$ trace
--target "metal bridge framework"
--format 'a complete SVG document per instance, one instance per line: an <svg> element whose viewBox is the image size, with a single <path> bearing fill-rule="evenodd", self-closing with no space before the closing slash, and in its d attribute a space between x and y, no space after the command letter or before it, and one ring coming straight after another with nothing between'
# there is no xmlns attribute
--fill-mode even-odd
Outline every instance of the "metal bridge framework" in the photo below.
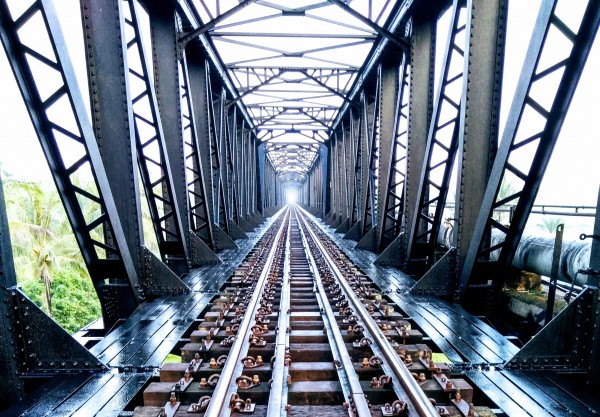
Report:
<svg viewBox="0 0 600 417"><path fill-rule="evenodd" d="M343 0L324 1L361 22L369 31L339 37L343 41L371 46L361 68L330 61L330 67L300 67L224 61L219 53L218 40L249 48L242 32L227 32L227 19L255 3L272 9L277 16L305 16L313 9L309 6L293 9L261 1L243 0L227 11L203 18L191 1L113 0L109 3L81 0L81 10L89 86L90 118L77 83L52 0L36 0L23 7L0 0L0 36L102 306L106 330L128 318L136 308L158 297L188 294L194 291L182 276L220 262L219 252L237 247L258 226L285 204L285 189L298 190L298 203L360 247L378 254L376 264L397 267L417 279L410 292L453 300L480 314L491 315L505 280L600 23L600 1L588 0L576 28L562 19L554 1L543 1L501 141L498 134L507 14L507 0L463 0L428 2L401 0L391 4L385 22L371 13L361 14ZM107 371L107 366L54 325L16 287L4 201L0 190L1 368L5 370L0 397L5 404L24 397L24 379L41 375ZM505 364L506 369L555 369L584 374L590 385L598 383L600 360L592 353L600 335L598 278L600 242L594 237L587 285L581 296ZM437 242L448 194L456 191L455 238L448 252L440 255ZM143 245L140 188L146 197L161 256L156 256ZM447 45L435 44L437 19L449 6L451 19ZM140 8L150 17L151 51L142 40ZM508 203L515 203L509 225L494 219L495 210ZM541 101L534 92L549 79L553 81L552 98ZM306 85L307 92L291 106L281 91L300 93L297 84ZM533 156L528 166L516 166L515 155L525 147ZM294 58L315 52L271 50L275 58ZM569 45L551 64L541 59L545 51L563 47ZM434 60L441 49L443 57L440 79L434 84ZM516 185L510 196L498 195L502 182L509 179ZM34 29L45 46L29 43L23 33ZM492 228L506 235L503 243L490 247ZM91 187L83 189L76 180L79 174L91 177ZM537 120L538 131L524 132L528 117ZM303 135L305 140L281 142L284 134ZM452 191L453 166L459 180ZM490 260L490 252L501 251L497 261ZM325 96L340 105L318 102ZM40 74L53 73L52 84ZM593 234L600 235L600 215ZM258 94L263 100L244 100ZM565 326L574 328L559 337Z"/></svg>

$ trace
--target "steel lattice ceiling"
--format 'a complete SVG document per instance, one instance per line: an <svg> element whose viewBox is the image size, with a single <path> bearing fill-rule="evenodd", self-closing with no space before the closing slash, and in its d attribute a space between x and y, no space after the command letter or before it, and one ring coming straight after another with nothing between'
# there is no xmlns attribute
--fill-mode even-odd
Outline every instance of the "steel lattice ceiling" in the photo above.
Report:
<svg viewBox="0 0 600 417"><path fill-rule="evenodd" d="M258 138L266 145L267 153L282 181L302 181L318 154L319 144L328 140L331 127L353 84L378 35L385 32L385 23L395 3L390 0L349 0L345 2L338 0L257 1L215 0L191 0L204 23L203 30L212 40L239 94L237 100L241 100L252 120Z"/></svg>

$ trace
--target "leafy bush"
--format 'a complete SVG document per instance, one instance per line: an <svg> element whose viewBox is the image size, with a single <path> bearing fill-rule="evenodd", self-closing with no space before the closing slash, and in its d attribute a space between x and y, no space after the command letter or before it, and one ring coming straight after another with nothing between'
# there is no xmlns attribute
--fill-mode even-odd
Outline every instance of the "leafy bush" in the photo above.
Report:
<svg viewBox="0 0 600 417"><path fill-rule="evenodd" d="M52 287L52 318L66 330L70 333L74 333L87 324L95 320L101 316L101 308L91 281L89 277L85 276L81 276L71 271L65 270L54 272ZM23 290L40 308L44 308L44 283L40 280L31 279L26 281L22 284Z"/></svg>

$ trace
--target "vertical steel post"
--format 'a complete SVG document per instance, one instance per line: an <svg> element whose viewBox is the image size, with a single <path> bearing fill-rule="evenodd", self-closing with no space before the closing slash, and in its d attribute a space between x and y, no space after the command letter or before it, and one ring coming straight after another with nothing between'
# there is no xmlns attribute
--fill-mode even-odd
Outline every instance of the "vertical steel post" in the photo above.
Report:
<svg viewBox="0 0 600 417"><path fill-rule="evenodd" d="M507 7L506 0L472 0L472 17L468 64L467 81L463 93L466 97L466 105L461 116L461 125L464 130L463 141L459 142L458 159L457 210L454 215L457 220L455 225L456 265L456 274L460 275L467 251L471 243L476 220L482 203L497 148L498 140L500 101L502 80Z"/></svg>
<svg viewBox="0 0 600 417"><path fill-rule="evenodd" d="M480 284L491 279L494 295L499 295L504 283L507 269L511 266L518 243L521 237L554 147L600 24L600 0L590 0L581 14L581 22L578 28L570 28L559 15L565 12L559 10L555 1L542 2L522 71L507 121L473 231L470 245L465 257L459 283L458 296L464 296L475 267L483 267L490 262L483 262L493 250L500 250L498 261L484 274L475 274ZM495 209L511 201L516 201L516 207L508 227L494 218ZM492 248L484 238L493 228L505 235L505 240ZM530 156L528 167L514 162L513 157L526 145ZM515 180L512 185L514 190L507 196L500 196L502 180ZM544 88L549 94L542 102L533 95L537 88ZM540 128L535 132L525 131L533 119ZM548 49L554 51L548 63L541 58ZM557 48L561 48L565 58L561 58ZM550 79L552 86L549 90L546 82ZM551 31L558 36L547 36Z"/></svg>
<svg viewBox="0 0 600 417"><path fill-rule="evenodd" d="M452 170L459 144L462 140L461 116L465 106L464 86L466 82L467 71L466 64L469 54L469 43L471 24L471 0L454 0L452 10L447 42L442 63L442 69L436 91L435 103L428 130L424 163L420 171L416 202L413 217L407 224L407 257L408 267L414 270L420 275L435 264L437 239L442 222L450 186ZM466 9L466 22L462 23L462 13ZM455 66L463 70L458 72L453 69Z"/></svg>
<svg viewBox="0 0 600 417"><path fill-rule="evenodd" d="M183 128L184 140L184 149L186 177L185 177L190 228L213 250L217 250L217 245L213 230L213 223L210 212L207 194L204 165L200 153L200 140L198 128L197 115L192 98L186 51L181 51L181 62L182 88L181 101L184 105L185 113L182 117L185 121Z"/></svg>
<svg viewBox="0 0 600 417"><path fill-rule="evenodd" d="M0 172L0 367L3 371L3 376L0 380L0 403L9 405L23 398L23 382L18 376L17 352L16 347L16 336L13 326L11 306L9 302L11 296L9 288L17 286L7 213L2 180Z"/></svg>
<svg viewBox="0 0 600 417"><path fill-rule="evenodd" d="M407 144L407 158L404 215L406 225L410 224L418 214L415 210L420 179L419 172L424 163L426 143L429 123L433 109L433 87L435 43L435 32L437 20L437 16L422 10L413 16L410 58L410 98L409 111L410 117ZM407 238L406 233L401 233L378 258L378 263L388 265L406 267L407 259Z"/></svg>
<svg viewBox="0 0 600 417"><path fill-rule="evenodd" d="M393 172L392 168L393 148L396 142L396 135L398 96L400 84L400 75L398 58L402 59L401 55L385 61L380 64L380 92L378 96L377 129L373 134L378 136L377 146L378 162L378 170L377 177L373 181L378 183L376 188L377 198L377 204L372 209L375 214L371 230L359 241L357 247L373 251L377 250L378 242L383 230L383 226L385 219L389 179Z"/></svg>
<svg viewBox="0 0 600 417"><path fill-rule="evenodd" d="M179 56L177 32L175 22L175 5L163 5L159 7L155 2L150 2L148 9L150 19L155 90L167 154L167 159L165 163L169 165L177 207L181 224L183 242L187 249L191 266L200 266L205 263L212 263L219 260L204 242L200 241L191 229L188 199L188 188L186 178L186 162L184 146L180 90L181 83L178 60ZM167 228L170 233L177 233L177 226L172 219L167 219ZM168 189L163 189L163 194L168 193ZM192 127L194 122L189 122Z"/></svg>
<svg viewBox="0 0 600 417"><path fill-rule="evenodd" d="M209 65L202 53L190 46L186 50L187 63L189 79L189 90L193 107L193 113L196 125L198 149L205 182L206 196L214 238L216 251L238 247L235 243L220 226L217 222L220 213L215 212L216 202L221 195L218 185L218 167L213 166L213 159L212 150L216 143L216 121L214 115L210 77Z"/></svg>
<svg viewBox="0 0 600 417"><path fill-rule="evenodd" d="M142 230L140 194L133 117L128 110L129 83L126 73L125 37L121 19L122 0L113 0L103 4L90 0L81 1L84 36L89 41L85 42L93 127L109 182L112 186L112 194L119 216L122 220L123 231L138 274L142 275L142 254L143 234Z"/></svg>

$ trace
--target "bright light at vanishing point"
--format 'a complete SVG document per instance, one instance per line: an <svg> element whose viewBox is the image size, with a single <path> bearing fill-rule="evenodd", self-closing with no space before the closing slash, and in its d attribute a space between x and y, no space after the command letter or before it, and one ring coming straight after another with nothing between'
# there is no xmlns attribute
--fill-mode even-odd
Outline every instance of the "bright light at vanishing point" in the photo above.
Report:
<svg viewBox="0 0 600 417"><path fill-rule="evenodd" d="M288 189L287 191L286 189L286 200L288 204L295 204L297 200L297 194L296 190L292 189Z"/></svg>

